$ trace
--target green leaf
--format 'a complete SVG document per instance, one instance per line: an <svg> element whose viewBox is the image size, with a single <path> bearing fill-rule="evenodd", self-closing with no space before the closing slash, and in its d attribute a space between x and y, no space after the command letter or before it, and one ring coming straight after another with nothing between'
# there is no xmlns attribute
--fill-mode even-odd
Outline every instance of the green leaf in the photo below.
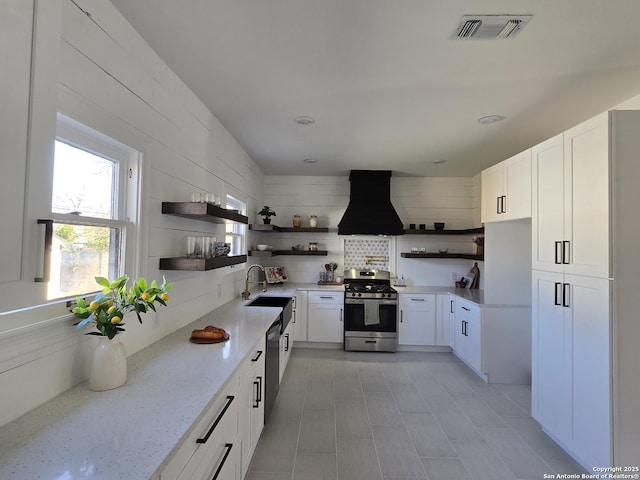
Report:
<svg viewBox="0 0 640 480"><path fill-rule="evenodd" d="M78 297L77 299L76 297L76 302L77 306L82 308L86 308L87 305L86 304L85 300L82 298Z"/></svg>
<svg viewBox="0 0 640 480"><path fill-rule="evenodd" d="M111 288L115 290L117 290L124 286L128 280L128 276L127 275L123 275L111 283Z"/></svg>
<svg viewBox="0 0 640 480"><path fill-rule="evenodd" d="M155 289L159 287L158 286L156 280L154 279L151 283L151 288Z"/></svg>
<svg viewBox="0 0 640 480"><path fill-rule="evenodd" d="M138 280L138 285L141 291L143 292L147 290L147 284L146 280L142 277L141 276Z"/></svg>
<svg viewBox="0 0 640 480"><path fill-rule="evenodd" d="M103 287L109 288L110 285L109 280L103 277L95 277L95 280L97 284Z"/></svg>

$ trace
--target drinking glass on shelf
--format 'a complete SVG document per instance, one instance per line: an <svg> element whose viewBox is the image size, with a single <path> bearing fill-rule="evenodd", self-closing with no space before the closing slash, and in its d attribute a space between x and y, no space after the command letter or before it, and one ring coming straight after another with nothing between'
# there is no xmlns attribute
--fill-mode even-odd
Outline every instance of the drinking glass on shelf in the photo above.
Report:
<svg viewBox="0 0 640 480"><path fill-rule="evenodd" d="M188 236L187 238L186 251L186 256L189 258L193 258L196 256L195 249L196 241L196 237L194 236Z"/></svg>

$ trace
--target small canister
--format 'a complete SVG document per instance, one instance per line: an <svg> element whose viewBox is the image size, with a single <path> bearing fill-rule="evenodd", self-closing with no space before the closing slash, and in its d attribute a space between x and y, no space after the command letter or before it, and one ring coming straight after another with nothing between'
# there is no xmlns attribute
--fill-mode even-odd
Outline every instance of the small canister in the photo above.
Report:
<svg viewBox="0 0 640 480"><path fill-rule="evenodd" d="M296 228L300 228L301 226L301 218L300 214L295 214L293 217L293 227Z"/></svg>
<svg viewBox="0 0 640 480"><path fill-rule="evenodd" d="M309 245L309 251L316 251L318 250L318 246L317 242L310 242Z"/></svg>
<svg viewBox="0 0 640 480"><path fill-rule="evenodd" d="M309 221L311 229L312 228L316 228L317 226L317 215L313 214L311 215L310 216L310 221Z"/></svg>

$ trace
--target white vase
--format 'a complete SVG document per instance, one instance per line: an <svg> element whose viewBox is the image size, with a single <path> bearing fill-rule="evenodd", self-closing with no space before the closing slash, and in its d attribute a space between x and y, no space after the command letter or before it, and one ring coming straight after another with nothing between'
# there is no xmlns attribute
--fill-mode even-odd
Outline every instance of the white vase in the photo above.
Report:
<svg viewBox="0 0 640 480"><path fill-rule="evenodd" d="M117 334L111 341L105 336L100 337L99 343L95 350L93 355L89 380L89 388L94 391L103 391L116 388L124 384L127 379L127 359L124 345L120 342L120 338Z"/></svg>

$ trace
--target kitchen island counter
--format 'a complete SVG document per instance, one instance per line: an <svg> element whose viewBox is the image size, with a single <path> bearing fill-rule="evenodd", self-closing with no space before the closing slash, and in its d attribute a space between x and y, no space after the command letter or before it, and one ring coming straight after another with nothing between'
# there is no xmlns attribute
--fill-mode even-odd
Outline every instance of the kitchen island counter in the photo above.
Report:
<svg viewBox="0 0 640 480"><path fill-rule="evenodd" d="M80 384L30 412L0 428L0 479L133 479L137 480L155 477L164 466L168 458L178 447L215 396L239 368L254 346L281 312L281 308L267 307L244 308L245 300L233 300L128 358L128 379L126 384L114 390L103 392L89 391L87 381ZM231 338L223 343L208 345L192 344L189 340L191 330L211 324L224 328Z"/></svg>

